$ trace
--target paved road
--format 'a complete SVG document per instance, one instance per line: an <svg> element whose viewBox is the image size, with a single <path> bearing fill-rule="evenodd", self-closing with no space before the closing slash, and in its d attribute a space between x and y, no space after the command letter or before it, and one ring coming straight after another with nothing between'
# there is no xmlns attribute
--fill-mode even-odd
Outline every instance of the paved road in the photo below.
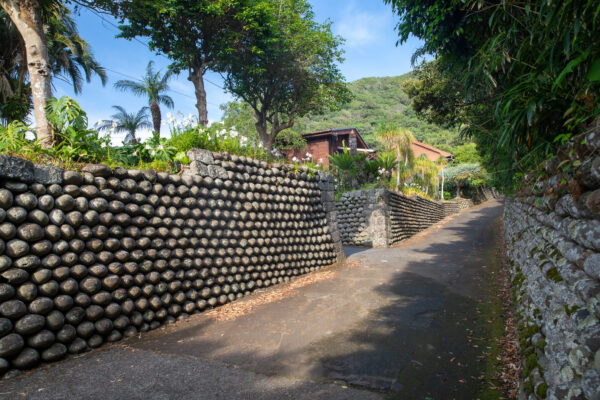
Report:
<svg viewBox="0 0 600 400"><path fill-rule="evenodd" d="M201 314L175 324L0 383L0 398L67 399L371 399L390 398L413 399L474 399L481 388L477 378L486 369L477 337L486 334L479 317L481 306L491 294L489 284L496 268L494 230L502 209L500 203L491 201L451 218L392 249L368 250L354 253L344 265L323 270L306 277L313 283L279 286L249 297L213 314Z"/></svg>

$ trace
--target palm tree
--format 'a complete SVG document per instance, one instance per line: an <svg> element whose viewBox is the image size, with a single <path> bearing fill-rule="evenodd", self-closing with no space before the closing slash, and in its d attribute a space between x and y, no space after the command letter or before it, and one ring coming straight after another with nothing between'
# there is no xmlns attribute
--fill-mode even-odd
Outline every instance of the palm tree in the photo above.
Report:
<svg viewBox="0 0 600 400"><path fill-rule="evenodd" d="M149 129L153 127L149 120L148 107L143 107L136 113L128 113L122 106L113 106L118 112L111 116L112 120L103 120L98 123L97 127L98 131L110 130L116 132L126 132L127 134L122 142L126 143L137 144L136 131L140 129Z"/></svg>
<svg viewBox="0 0 600 400"><path fill-rule="evenodd" d="M24 120L33 108L36 120L36 128L38 139L42 139L45 146L51 143L51 135L46 116L46 104L52 93L51 79L56 78L72 83L75 93L81 92L84 77L88 82L95 73L105 85L106 73L94 57L87 42L79 36L76 25L71 16L72 12L61 2L54 0L36 3L32 2L19 2L19 13L9 12L4 8L0 8L0 80L0 120L7 122L15 120ZM41 35L32 39L30 30L24 28L34 20L40 23L36 27ZM32 85L38 89L34 94L31 89ZM9 2L0 0L2 7ZM43 67L36 67L36 59ZM45 47L43 52L38 45ZM32 53L31 48L38 49ZM32 20L30 16L36 14Z"/></svg>
<svg viewBox="0 0 600 400"><path fill-rule="evenodd" d="M53 75L59 79L72 83L74 92L78 94L82 89L83 78L89 83L94 73L99 77L104 86L107 80L106 71L94 57L89 45L78 33L76 25L71 16L71 11L62 4L58 4L54 7L47 7L42 9L50 62Z"/></svg>
<svg viewBox="0 0 600 400"><path fill-rule="evenodd" d="M168 70L162 77L160 71L154 71L153 66L153 61L149 61L146 70L146 74L140 81L122 80L117 81L114 86L118 89L124 91L130 91L138 96L144 96L148 98L150 108L152 115L153 124L155 132L160 132L161 118L161 113L159 104L163 104L169 108L173 108L174 104L172 98L164 93L169 90L168 82L173 74L173 70Z"/></svg>
<svg viewBox="0 0 600 400"><path fill-rule="evenodd" d="M378 140L384 144L387 148L395 150L397 155L397 180L396 184L398 189L400 187L401 173L401 163L404 162L404 167L408 166L409 162L413 159L414 155L411 144L415 141L414 136L411 131L405 128L401 128L395 124L380 124L376 131L376 136Z"/></svg>

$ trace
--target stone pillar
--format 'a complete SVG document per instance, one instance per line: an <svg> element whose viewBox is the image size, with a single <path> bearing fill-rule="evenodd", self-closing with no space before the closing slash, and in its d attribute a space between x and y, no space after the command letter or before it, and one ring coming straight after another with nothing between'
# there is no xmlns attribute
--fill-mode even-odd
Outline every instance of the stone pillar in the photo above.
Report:
<svg viewBox="0 0 600 400"><path fill-rule="evenodd" d="M390 238L391 234L390 229L390 222L388 194L387 190L374 190L369 192L368 211L368 219L370 234L372 238L372 248L387 248L390 244Z"/></svg>
<svg viewBox="0 0 600 400"><path fill-rule="evenodd" d="M351 133L350 135L349 133L349 148L350 152L352 155L356 155L357 151L357 138L355 134Z"/></svg>
<svg viewBox="0 0 600 400"><path fill-rule="evenodd" d="M321 191L321 199L326 216L327 222L332 240L334 244L336 255L337 253L337 262L343 262L345 259L345 255L339 230L337 217L337 213L335 205L334 177L330 174L325 172L319 172L319 187Z"/></svg>

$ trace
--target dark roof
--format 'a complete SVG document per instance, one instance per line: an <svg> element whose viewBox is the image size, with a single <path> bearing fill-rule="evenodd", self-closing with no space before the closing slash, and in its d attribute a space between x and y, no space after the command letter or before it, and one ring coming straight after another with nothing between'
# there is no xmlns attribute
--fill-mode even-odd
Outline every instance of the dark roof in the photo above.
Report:
<svg viewBox="0 0 600 400"><path fill-rule="evenodd" d="M354 131L359 139L359 142L362 146L362 148L369 149L369 147L360 134L357 128L353 127L349 127L345 128L332 128L324 130L306 133L301 135L306 139L314 138L324 136L330 136L335 134L340 135L348 135Z"/></svg>

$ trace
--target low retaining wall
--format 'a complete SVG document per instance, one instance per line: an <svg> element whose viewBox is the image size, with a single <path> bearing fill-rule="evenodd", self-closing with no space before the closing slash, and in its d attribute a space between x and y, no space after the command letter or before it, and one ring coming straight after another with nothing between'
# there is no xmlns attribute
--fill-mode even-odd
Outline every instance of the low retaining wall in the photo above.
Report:
<svg viewBox="0 0 600 400"><path fill-rule="evenodd" d="M349 246L387 247L407 238L439 221L449 215L457 213L462 209L473 205L471 200L465 199L449 202L436 202L418 196L410 197L388 190L380 189L376 190L355 191L344 193L336 204L340 235L343 244Z"/></svg>
<svg viewBox="0 0 600 400"><path fill-rule="evenodd" d="M585 137L576 138L573 146L567 146L558 157L546 162L544 168L548 177L539 183L534 176L524 185L525 189L506 203L504 218L508 257L519 324L520 345L523 356L523 391L527 398L572 399L600 399L600 154L600 134L592 132ZM575 166L575 173L561 173L559 165Z"/></svg>
<svg viewBox="0 0 600 400"><path fill-rule="evenodd" d="M251 159L203 151L190 151L191 167L184 176L95 165L86 166L81 173L50 167L40 167L14 157L0 156L0 375L10 370L31 368L43 361L48 362L154 328L164 323L232 301L254 291L330 265L344 258L335 220L332 177L326 174L309 175L306 171L295 172L287 166L273 165Z"/></svg>

